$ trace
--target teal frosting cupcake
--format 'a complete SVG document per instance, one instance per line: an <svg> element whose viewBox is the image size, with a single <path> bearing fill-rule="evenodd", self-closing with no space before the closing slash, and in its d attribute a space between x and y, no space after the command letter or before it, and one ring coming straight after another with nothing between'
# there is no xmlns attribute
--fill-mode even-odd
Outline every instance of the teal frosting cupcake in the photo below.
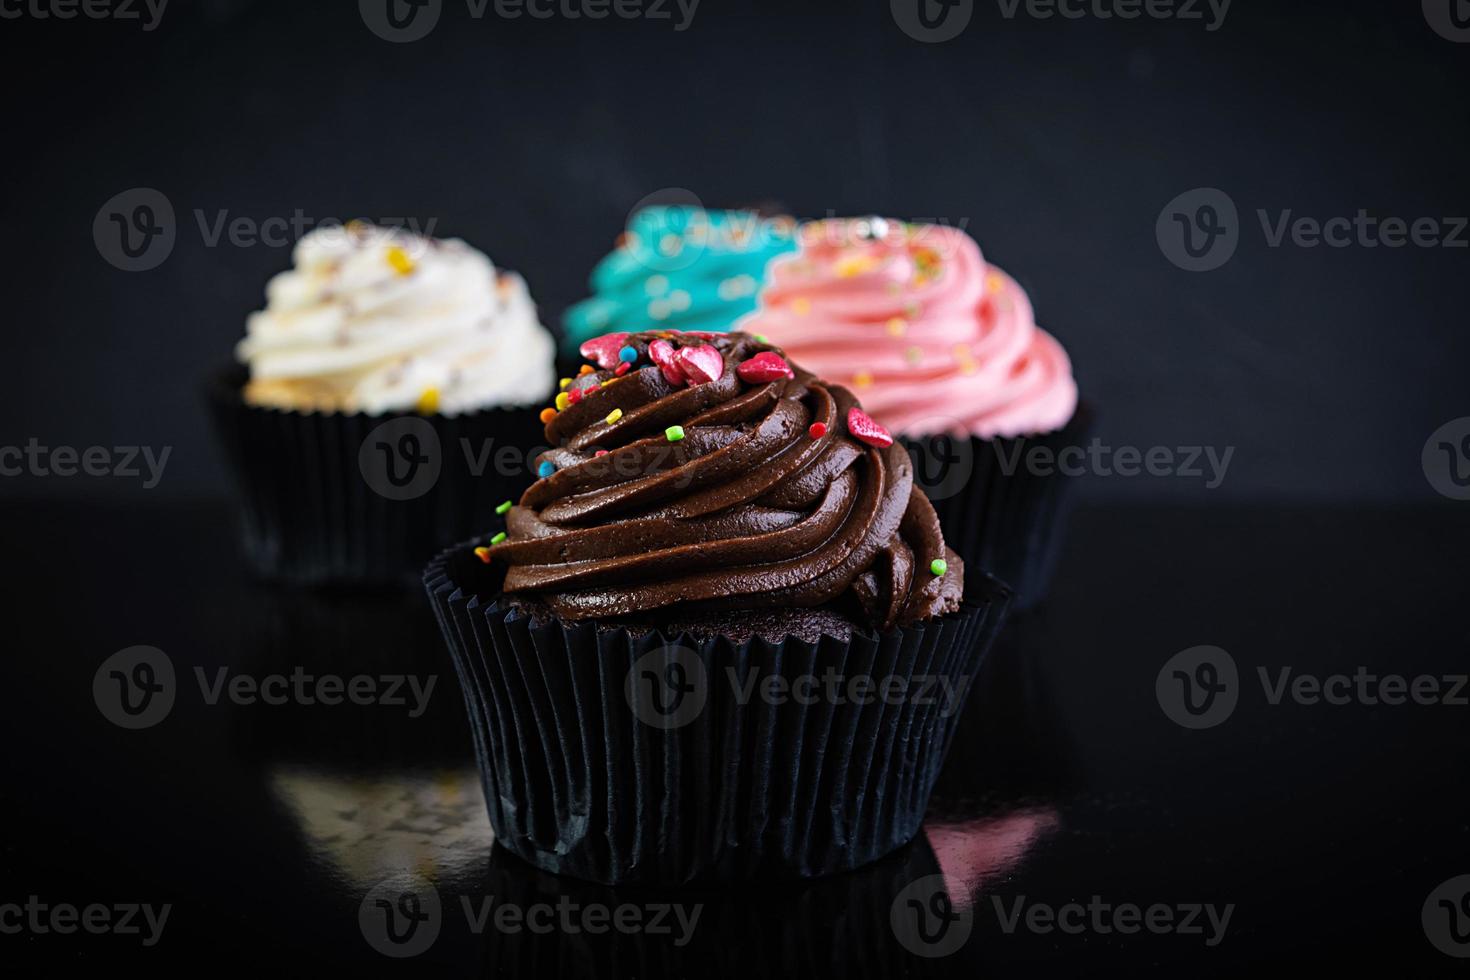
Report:
<svg viewBox="0 0 1470 980"><path fill-rule="evenodd" d="M754 310L768 263L777 256L796 250L795 223L790 217L764 217L752 211L707 210L692 206L654 206L635 212L613 251L598 263L589 280L594 295L572 306L565 314L563 347L574 354L583 341L611 332L666 328L687 331L725 331L740 317Z"/></svg>

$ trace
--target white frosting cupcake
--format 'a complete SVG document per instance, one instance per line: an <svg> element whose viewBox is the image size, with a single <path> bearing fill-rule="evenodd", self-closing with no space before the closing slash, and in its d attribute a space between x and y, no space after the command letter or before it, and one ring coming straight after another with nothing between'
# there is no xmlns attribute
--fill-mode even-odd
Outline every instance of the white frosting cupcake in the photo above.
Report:
<svg viewBox="0 0 1470 980"><path fill-rule="evenodd" d="M251 369L244 396L250 404L298 410L382 413L407 410L454 415L483 408L530 404L546 397L554 387L554 341L539 319L523 278L497 269L485 255L459 240L440 241L402 231L354 223L344 227L320 227L300 239L293 253L294 268L275 276L267 286L267 308L251 315L235 355Z"/></svg>

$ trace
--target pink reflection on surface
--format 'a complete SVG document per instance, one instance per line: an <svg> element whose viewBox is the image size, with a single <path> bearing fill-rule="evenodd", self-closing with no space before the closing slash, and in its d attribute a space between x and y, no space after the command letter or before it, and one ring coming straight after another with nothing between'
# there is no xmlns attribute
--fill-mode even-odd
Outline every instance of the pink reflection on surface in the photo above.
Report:
<svg viewBox="0 0 1470 980"><path fill-rule="evenodd" d="M1017 811L1001 816L961 822L933 822L925 825L924 832L944 876L947 892L958 907L968 907L978 892L990 881L1015 869L1039 840L1053 831L1060 822L1056 808L1042 807Z"/></svg>

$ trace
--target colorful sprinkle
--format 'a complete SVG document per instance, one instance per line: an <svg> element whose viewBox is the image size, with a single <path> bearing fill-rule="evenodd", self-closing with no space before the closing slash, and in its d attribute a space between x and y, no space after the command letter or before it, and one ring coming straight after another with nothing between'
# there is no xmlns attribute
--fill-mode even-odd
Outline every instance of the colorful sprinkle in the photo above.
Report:
<svg viewBox="0 0 1470 980"><path fill-rule="evenodd" d="M567 393L570 406L571 405L575 405L580 403L584 396L583 389L577 388L579 389L572 389Z"/></svg>
<svg viewBox="0 0 1470 980"><path fill-rule="evenodd" d="M590 365L582 365L579 371L579 374L584 376L593 373L595 369Z"/></svg>
<svg viewBox="0 0 1470 980"><path fill-rule="evenodd" d="M762 352L741 363L737 368L737 374L744 381L751 384L763 384L783 378L793 378L794 373L788 362L779 355L772 352Z"/></svg>
<svg viewBox="0 0 1470 980"><path fill-rule="evenodd" d="M434 414L439 408L439 390L435 387L427 387L421 394L416 404L417 411L421 414Z"/></svg>
<svg viewBox="0 0 1470 980"><path fill-rule="evenodd" d="M880 448L885 448L893 444L893 439L888 430L859 408L855 406L849 409L847 420L847 428L854 437L870 445Z"/></svg>
<svg viewBox="0 0 1470 980"><path fill-rule="evenodd" d="M702 345L680 348L675 354L675 359L681 372L692 386L717 381L723 376L725 367L724 360L719 351L712 346Z"/></svg>
<svg viewBox="0 0 1470 980"><path fill-rule="evenodd" d="M763 334L755 334L754 338L758 343L765 344L770 344L767 336Z"/></svg>
<svg viewBox="0 0 1470 980"><path fill-rule="evenodd" d="M581 357L597 364L600 368L611 370L619 361L621 352L629 335L627 332L619 332L592 338L582 343L578 349Z"/></svg>
<svg viewBox="0 0 1470 980"><path fill-rule="evenodd" d="M623 346L619 352L619 358L622 362L630 364L635 363L639 358L639 353L636 348L629 346Z"/></svg>
<svg viewBox="0 0 1470 980"><path fill-rule="evenodd" d="M874 379L872 373L868 371L860 371L853 376L853 383L855 387L862 388L870 387L873 383Z"/></svg>
<svg viewBox="0 0 1470 980"><path fill-rule="evenodd" d="M803 297L798 297L792 301L792 311L799 316L805 316L809 314L812 308L810 299Z"/></svg>
<svg viewBox="0 0 1470 980"><path fill-rule="evenodd" d="M474 553L482 562L487 564L491 561L489 548L484 546L478 546L473 549Z"/></svg>
<svg viewBox="0 0 1470 980"><path fill-rule="evenodd" d="M600 457L608 454L608 450L604 449L597 449L594 454L595 457Z"/></svg>
<svg viewBox="0 0 1470 980"><path fill-rule="evenodd" d="M930 571L936 576L942 576L946 574L948 567L946 560L942 559L934 559L930 565Z"/></svg>
<svg viewBox="0 0 1470 980"><path fill-rule="evenodd" d="M572 378L560 378L559 381L559 388L563 390L567 389L571 383Z"/></svg>
<svg viewBox="0 0 1470 980"><path fill-rule="evenodd" d="M825 436L828 431L826 424L821 422L813 422L807 431L812 439L819 439Z"/></svg>
<svg viewBox="0 0 1470 980"><path fill-rule="evenodd" d="M494 535L491 539L492 545L500 544L507 539L507 533L503 531Z"/></svg>
<svg viewBox="0 0 1470 980"><path fill-rule="evenodd" d="M391 267L400 275L409 275L415 270L416 264L403 248L394 245L387 250L387 260Z"/></svg>
<svg viewBox="0 0 1470 980"><path fill-rule="evenodd" d="M886 324L886 331L890 336L897 337L903 336L907 328L907 322L904 318L895 316L889 319Z"/></svg>
<svg viewBox="0 0 1470 980"><path fill-rule="evenodd" d="M623 412L621 408L616 408L607 415L604 421L610 425L615 423L623 417Z"/></svg>
<svg viewBox="0 0 1470 980"><path fill-rule="evenodd" d="M539 416L540 420L543 424L548 424L557 417L557 409L548 407L541 411Z"/></svg>
<svg viewBox="0 0 1470 980"><path fill-rule="evenodd" d="M910 366L918 366L922 360L923 354L922 349L915 345L911 345L904 350L904 357Z"/></svg>
<svg viewBox="0 0 1470 980"><path fill-rule="evenodd" d="M614 371L615 375L620 377L628 373L633 366L633 363L624 361L624 362L619 364Z"/></svg>
<svg viewBox="0 0 1470 980"><path fill-rule="evenodd" d="M507 500L496 506L496 514L502 516L506 514L512 508L513 504L511 500Z"/></svg>
<svg viewBox="0 0 1470 980"><path fill-rule="evenodd" d="M569 394L565 392L561 392L556 396L555 405L557 411L564 411L570 406L570 398Z"/></svg>
<svg viewBox="0 0 1470 980"><path fill-rule="evenodd" d="M678 425L673 425L665 428L665 433L666 439L670 442L675 442L682 441L685 437L684 429Z"/></svg>
<svg viewBox="0 0 1470 980"><path fill-rule="evenodd" d="M543 461L538 467L538 476L543 479L550 477L556 470L555 465L549 461Z"/></svg>

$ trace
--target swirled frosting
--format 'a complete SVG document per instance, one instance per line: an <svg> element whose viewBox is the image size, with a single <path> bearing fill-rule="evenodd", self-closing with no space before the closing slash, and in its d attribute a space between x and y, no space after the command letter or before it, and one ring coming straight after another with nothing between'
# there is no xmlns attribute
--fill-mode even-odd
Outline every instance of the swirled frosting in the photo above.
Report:
<svg viewBox="0 0 1470 980"><path fill-rule="evenodd" d="M554 342L539 320L523 279L512 273L498 272L486 256L459 240L440 241L402 231L357 224L315 229L296 243L293 268L274 277L267 286L267 307L247 318L247 334L235 353L251 370L244 397L252 404L300 410L380 413L410 409L451 414L502 405L523 405L542 399L554 384Z"/></svg>
<svg viewBox="0 0 1470 980"><path fill-rule="evenodd" d="M589 280L594 296L572 306L564 315L565 349L574 352L583 341L611 331L630 331L661 327L684 330L724 331L739 317L755 309L757 295L771 259L795 250L795 222L788 218L768 218L751 211L706 210L689 206L654 206L634 213L614 250L596 265Z"/></svg>
<svg viewBox="0 0 1470 980"><path fill-rule="evenodd" d="M542 476L507 514L507 540L479 551L485 562L505 564L504 591L535 598L565 620L784 608L841 607L856 621L884 628L956 610L963 594L963 563L945 545L934 510L913 483L909 456L865 415L848 389L826 383L786 361L782 350L744 334L645 332L596 338L582 348L600 367L575 377L545 429L552 448L537 459Z"/></svg>
<svg viewBox="0 0 1470 980"><path fill-rule="evenodd" d="M958 229L869 218L819 221L802 225L800 254L774 262L757 311L738 326L768 336L820 377L851 385L875 418L902 434L918 436L944 433L992 438L1038 434L1063 428L1076 410L1078 393L1068 357L1059 343L1036 325L1028 296L1010 276L985 262L975 241Z"/></svg>

